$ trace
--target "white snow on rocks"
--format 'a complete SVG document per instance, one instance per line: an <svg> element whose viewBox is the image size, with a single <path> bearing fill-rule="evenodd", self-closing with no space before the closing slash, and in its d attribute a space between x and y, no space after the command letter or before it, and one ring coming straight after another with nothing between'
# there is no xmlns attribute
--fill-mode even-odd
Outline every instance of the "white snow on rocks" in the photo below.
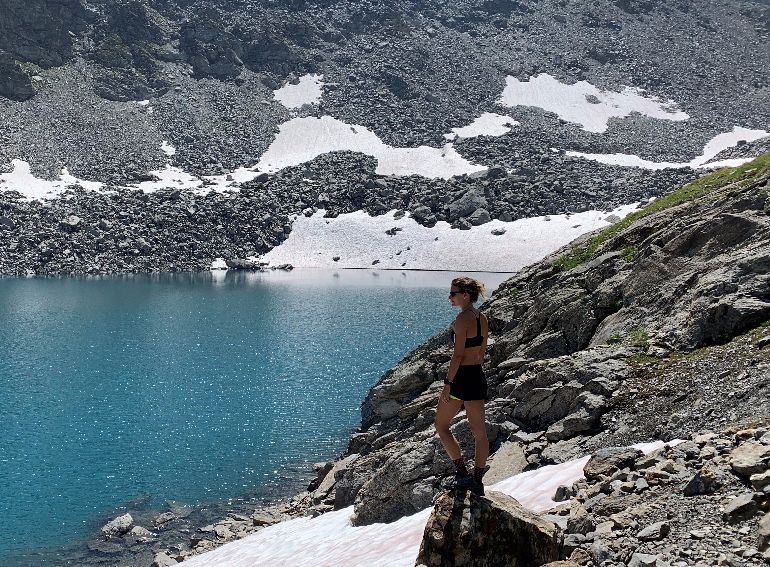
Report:
<svg viewBox="0 0 770 567"><path fill-rule="evenodd" d="M468 125L463 127L453 128L452 133L444 134L445 138L451 140L457 138L468 138L482 136L500 136L508 132L511 128L519 123L510 117L493 113L485 112Z"/></svg>
<svg viewBox="0 0 770 567"><path fill-rule="evenodd" d="M143 181L132 187L147 192L151 192L163 189L170 188L193 190L200 188L203 182L200 178L190 174L178 167L167 164L163 170L153 170L149 172L157 179L149 181Z"/></svg>
<svg viewBox="0 0 770 567"><path fill-rule="evenodd" d="M511 76L506 77L506 86L498 102L510 107L519 106L533 106L555 113L563 120L579 124L587 131L601 133L607 129L608 120L613 117L624 117L636 112L653 118L678 121L688 120L689 115L676 109L675 101L663 101L656 97L645 96L641 90L625 86L621 92L603 91L586 81L582 81L569 85L562 83L549 74L541 74L522 82Z"/></svg>
<svg viewBox="0 0 770 567"><path fill-rule="evenodd" d="M299 78L299 82L295 84L288 83L282 87L274 91L274 98L284 106L290 109L295 109L307 104L316 104L321 101L323 82L322 83L323 75L317 74L306 74Z"/></svg>
<svg viewBox="0 0 770 567"><path fill-rule="evenodd" d="M484 166L472 164L459 155L450 143L441 148L422 146L415 148L400 148L387 145L374 133L365 127L346 123L329 116L317 117L299 117L291 119L280 126L278 135L259 160L256 169L265 172L272 172L309 161L322 154L337 151L353 151L374 157L378 160L377 173L384 175L420 175L426 177L446 179L457 175L486 170Z"/></svg>
<svg viewBox="0 0 770 567"><path fill-rule="evenodd" d="M175 155L176 151L176 148L167 141L165 140L164 139L161 143L161 149L167 156L171 156Z"/></svg>
<svg viewBox="0 0 770 567"><path fill-rule="evenodd" d="M639 156L619 153L611 154L599 154L567 151L566 155L595 161L606 164L657 170L668 168L681 168L690 167L695 169L702 168L734 167L750 161L755 158L738 158L715 161L711 161L717 154L726 149L736 146L738 142L743 141L751 142L766 137L770 136L770 132L763 130L753 130L735 126L731 132L719 134L710 140L704 147L702 154L689 162L656 162L644 159Z"/></svg>
<svg viewBox="0 0 770 567"><path fill-rule="evenodd" d="M432 229L422 226L408 215L395 219L395 211L373 217L362 211L339 215L335 218L324 218L325 210L320 210L310 217L297 216L288 239L267 253L261 260L274 265L289 263L297 267L376 268L385 269L457 270L460 265L465 270L499 272L513 272L540 259L585 233L612 224L606 219L611 215L622 217L636 209L637 204L623 206L609 213L597 211L521 219L511 222L496 220L465 230L452 229L449 223L440 220Z"/></svg>
<svg viewBox="0 0 770 567"><path fill-rule="evenodd" d="M312 567L325 566L346 567L410 567L414 565L423 536L425 526L432 510L429 508L391 523L354 527L349 523L354 509L350 507L327 513L315 518L302 517L267 527L256 533L185 561L188 567L251 567L255 565L268 565L272 567ZM523 505L537 512L546 510L557 504L551 499L559 485L570 485L583 477L583 469L590 456L557 465L547 466L513 476L486 488L506 493L515 498ZM662 442L634 445L647 454L663 446Z"/></svg>
<svg viewBox="0 0 770 567"><path fill-rule="evenodd" d="M69 173L66 167L62 169L58 178L54 180L47 180L36 177L31 172L29 163L18 159L14 159L10 162L13 168L11 172L5 173L0 173L0 191L17 191L29 199L47 199L55 197L65 191L69 185L78 185L89 190L97 190L103 187L103 183L76 178Z"/></svg>

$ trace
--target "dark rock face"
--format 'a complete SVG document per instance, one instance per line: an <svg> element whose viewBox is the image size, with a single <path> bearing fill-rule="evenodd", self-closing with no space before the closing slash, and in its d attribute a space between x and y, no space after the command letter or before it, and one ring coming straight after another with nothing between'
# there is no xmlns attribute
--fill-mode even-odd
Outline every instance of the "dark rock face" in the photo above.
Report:
<svg viewBox="0 0 770 567"><path fill-rule="evenodd" d="M44 68L48 68L61 65L71 57L73 52L73 39L71 34L76 34L84 30L87 24L94 21L94 15L85 8L79 0L65 0L54 2L43 0L22 1L18 0L1 0L0 5L0 55L4 52L14 59L25 62L30 62Z"/></svg>
<svg viewBox="0 0 770 567"><path fill-rule="evenodd" d="M438 497L426 527L416 565L428 567L478 566L491 567L536 567L560 559L559 532L556 526L523 507L514 499L500 492L490 492L485 498L465 497L462 493L450 492Z"/></svg>
<svg viewBox="0 0 770 567"><path fill-rule="evenodd" d="M19 101L26 100L34 96L35 92L29 75L24 72L20 65L7 54L0 53L0 96Z"/></svg>

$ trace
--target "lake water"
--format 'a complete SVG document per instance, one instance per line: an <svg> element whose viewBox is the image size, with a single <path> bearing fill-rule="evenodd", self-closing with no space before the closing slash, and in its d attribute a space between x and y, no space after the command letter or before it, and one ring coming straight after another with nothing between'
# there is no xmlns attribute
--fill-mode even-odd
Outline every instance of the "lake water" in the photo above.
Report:
<svg viewBox="0 0 770 567"><path fill-rule="evenodd" d="M344 450L350 433L360 424L359 404L380 375L416 346L449 324L454 314L445 296L454 273L311 269L291 272L174 274L89 278L0 278L0 565L20 553L86 538L133 500L163 508L166 499L195 504L226 500L260 489L263 494L282 495L312 477L311 463L332 458ZM493 289L509 275L484 273L475 275Z"/></svg>

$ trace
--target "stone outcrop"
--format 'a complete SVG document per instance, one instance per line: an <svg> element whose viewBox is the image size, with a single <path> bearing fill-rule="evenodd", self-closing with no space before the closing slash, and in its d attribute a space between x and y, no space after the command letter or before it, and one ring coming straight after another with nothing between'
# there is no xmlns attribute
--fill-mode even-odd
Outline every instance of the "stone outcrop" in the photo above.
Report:
<svg viewBox="0 0 770 567"><path fill-rule="evenodd" d="M536 567L558 560L560 553L559 530L555 525L520 505L515 499L500 492L490 492L483 498L453 491L442 495L437 500L426 526L416 565L427 567L481 566L488 567Z"/></svg>
<svg viewBox="0 0 770 567"><path fill-rule="evenodd" d="M770 260L770 199L767 172L756 178L749 174L746 181L715 189L702 199L690 201L644 216L608 238L592 255L570 270L559 269L560 259L582 249L590 237L525 270L501 285L491 300L481 307L489 317L494 340L486 367L492 398L487 407L488 433L493 452L505 443L521 441L528 467L579 455L578 444L606 429L604 420L623 384L639 368L638 357L661 360L676 350L685 351L724 341L770 317L770 288L766 274ZM360 455L338 478L345 491L336 506L356 505L355 524L391 521L425 507L443 490L452 468L431 428L438 391L452 351L443 332L408 355L373 387L362 405L362 430L351 438L348 453ZM597 462L596 478L621 470L638 455L621 451L618 463L609 458ZM464 448L474 444L462 412L451 425ZM706 491L719 482L705 472L690 490ZM637 250L633 259L626 259L621 251L631 246ZM714 319L716 312L730 314Z"/></svg>

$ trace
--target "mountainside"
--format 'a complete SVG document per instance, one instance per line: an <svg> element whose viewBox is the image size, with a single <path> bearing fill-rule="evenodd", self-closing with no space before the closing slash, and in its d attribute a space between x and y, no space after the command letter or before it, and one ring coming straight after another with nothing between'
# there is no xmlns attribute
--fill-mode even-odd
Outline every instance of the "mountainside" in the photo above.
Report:
<svg viewBox="0 0 770 567"><path fill-rule="evenodd" d="M743 166L719 171L700 178L604 230L588 234L504 282L480 308L490 317L490 348L484 367L490 386L486 417L492 455L485 482L494 483L517 473L595 453L609 457L628 453L604 450L645 441L691 439L683 448L665 449L647 460L631 450L628 462L616 459L605 475L560 491L570 506L552 512L567 522L563 550L591 566L592 555L624 564L636 548L645 555L653 549L635 536L636 528L668 519L671 538L654 546L654 554L674 555L684 548L696 559L731 553L744 550L748 565L755 565L758 513L769 503L758 475L770 465L770 451L758 456L764 468L729 467L740 446L755 438L766 445L770 413L770 168L770 153ZM391 522L429 507L449 486L454 470L432 427L437 399L451 354L447 329L410 353L374 385L362 405L362 426L351 438L347 451L334 461L317 465L318 476L303 494L250 516L239 513L200 529L172 513L154 528L160 535L139 548L135 538L88 543L91 549L109 549L131 563L165 548L171 561L209 550L290 516L320 514L354 505L353 525ZM684 486L705 464L716 468L721 480L704 489L702 500L681 499ZM469 458L474 443L463 411L451 426ZM754 482L759 482L754 503L745 502ZM617 517L624 502L633 507L625 517ZM607 496L606 506L597 506L599 492ZM598 524L616 522L600 534ZM709 532L720 533L721 540L705 538ZM699 512L690 528L686 519ZM656 488L638 483L641 477Z"/></svg>
<svg viewBox="0 0 770 567"><path fill-rule="evenodd" d="M0 273L95 273L208 268L213 259L260 256L284 240L296 215L324 209L329 217L362 209L373 215L401 209L426 227L444 220L461 229L486 223L569 212L609 209L663 195L697 176L694 170L721 160L753 157L770 147L768 83L770 18L766 2L549 1L393 2L198 2L148 1L60 2L1 0L0 39L0 228L8 245L0 247ZM82 220L78 227L65 220L73 215ZM19 197L51 200L51 206Z"/></svg>
<svg viewBox="0 0 770 567"><path fill-rule="evenodd" d="M522 469L572 458L600 447L655 439L683 438L699 430L768 418L768 353L737 337L770 321L770 154L740 168L717 172L688 185L601 233L595 234L526 269L501 285L481 309L488 314L492 339L485 370L491 387L487 415L490 443L511 467ZM389 521L429 506L452 469L432 428L436 399L452 352L446 331L412 352L373 387L362 406L362 431L353 436L344 456L345 470L337 473L333 507L355 504L357 524ZM470 432L461 413L453 429L472 448ZM634 400L643 400L648 413L635 407Z"/></svg>

